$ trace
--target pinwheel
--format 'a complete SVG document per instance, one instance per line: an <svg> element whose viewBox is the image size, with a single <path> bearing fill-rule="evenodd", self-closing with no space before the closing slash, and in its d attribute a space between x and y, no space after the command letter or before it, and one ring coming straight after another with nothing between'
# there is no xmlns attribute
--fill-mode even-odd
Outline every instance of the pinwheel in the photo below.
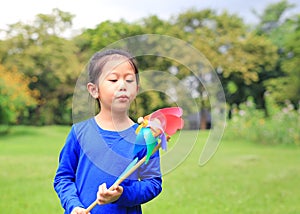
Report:
<svg viewBox="0 0 300 214"><path fill-rule="evenodd" d="M143 144L146 144L147 148L147 152L145 164L149 161L149 160L158 142L163 150L167 150L167 141L171 135L175 134L177 130L183 128L184 122L182 118L181 119L182 113L182 109L178 107L172 107L160 109L147 116L143 118L142 117L138 119L139 126L136 131L137 135L135 145L135 154L141 149Z"/></svg>
<svg viewBox="0 0 300 214"><path fill-rule="evenodd" d="M117 179L110 189L111 189L115 186L120 184L127 178L137 169L143 164L148 162L151 156L161 148L166 151L167 147L167 142L173 134L175 134L178 130L182 129L184 125L184 121L181 117L183 113L181 107L171 107L167 108L160 109L144 117L140 117L137 122L140 124L136 130L137 137L136 138L134 152L137 153L143 149L146 144L147 151L146 155L140 160L136 157L126 168L123 172ZM96 199L86 210L86 213L88 213L98 204Z"/></svg>

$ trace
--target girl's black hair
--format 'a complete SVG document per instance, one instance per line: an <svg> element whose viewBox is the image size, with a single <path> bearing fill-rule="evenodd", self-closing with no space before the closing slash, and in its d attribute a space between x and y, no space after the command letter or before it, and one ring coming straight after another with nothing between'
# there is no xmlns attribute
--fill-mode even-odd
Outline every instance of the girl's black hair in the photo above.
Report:
<svg viewBox="0 0 300 214"><path fill-rule="evenodd" d="M96 84L102 72L102 70L106 63L112 59L125 58L128 60L133 67L135 72L137 84L139 84L139 73L136 61L130 53L126 51L118 49L107 49L107 50L96 52L92 57L89 63L88 69L89 81L92 83Z"/></svg>

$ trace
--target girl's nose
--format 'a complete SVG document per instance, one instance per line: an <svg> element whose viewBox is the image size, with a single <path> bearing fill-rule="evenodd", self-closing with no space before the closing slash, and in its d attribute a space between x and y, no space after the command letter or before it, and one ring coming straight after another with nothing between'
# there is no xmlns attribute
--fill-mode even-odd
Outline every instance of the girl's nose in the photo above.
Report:
<svg viewBox="0 0 300 214"><path fill-rule="evenodd" d="M120 80L119 89L120 90L126 90L126 85L125 80Z"/></svg>

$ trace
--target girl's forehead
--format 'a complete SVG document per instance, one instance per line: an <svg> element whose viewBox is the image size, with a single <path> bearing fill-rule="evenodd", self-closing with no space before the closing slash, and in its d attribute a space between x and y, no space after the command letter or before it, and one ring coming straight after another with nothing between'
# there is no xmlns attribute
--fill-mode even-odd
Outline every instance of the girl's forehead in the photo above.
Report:
<svg viewBox="0 0 300 214"><path fill-rule="evenodd" d="M102 73L106 75L108 75L112 73L121 72L131 73L135 73L135 72L134 68L130 62L127 58L121 58L117 59L114 59L107 62L106 63L103 68Z"/></svg>

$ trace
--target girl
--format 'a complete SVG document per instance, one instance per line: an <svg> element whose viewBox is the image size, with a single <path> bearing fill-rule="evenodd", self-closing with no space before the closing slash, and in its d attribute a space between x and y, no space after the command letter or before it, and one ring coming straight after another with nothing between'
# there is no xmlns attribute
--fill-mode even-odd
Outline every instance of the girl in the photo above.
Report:
<svg viewBox="0 0 300 214"><path fill-rule="evenodd" d="M161 177L159 156L158 152L153 155L151 160L146 165L144 164L127 179L118 186L114 186L112 191L108 189L127 166L135 157L142 158L146 153L146 148L137 154L134 154L135 130L138 125L131 120L128 115L130 104L135 98L138 92L139 83L138 70L134 60L129 53L121 50L110 49L102 52L97 52L91 59L88 67L89 81L87 85L87 89L92 97L98 102L100 109L98 114L94 117L79 123L73 125L62 150L59 157L59 165L54 180L54 186L62 205L66 213L77 214L86 214L86 209L96 198L99 205L92 209L91 213L141 213L141 204L146 202L157 196L162 190L161 185L162 181Z"/></svg>

